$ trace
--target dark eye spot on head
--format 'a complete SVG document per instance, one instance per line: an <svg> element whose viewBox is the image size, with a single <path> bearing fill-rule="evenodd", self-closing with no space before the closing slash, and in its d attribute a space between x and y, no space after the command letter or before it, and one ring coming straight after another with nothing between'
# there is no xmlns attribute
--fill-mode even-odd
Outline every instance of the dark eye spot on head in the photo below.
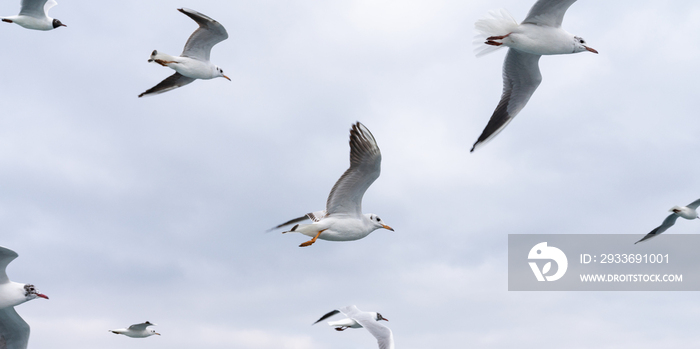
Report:
<svg viewBox="0 0 700 349"><path fill-rule="evenodd" d="M377 215L376 220L377 221L379 222L381 220Z"/></svg>
<svg viewBox="0 0 700 349"><path fill-rule="evenodd" d="M580 43L583 44L585 44L585 41L582 39L580 39Z"/></svg>

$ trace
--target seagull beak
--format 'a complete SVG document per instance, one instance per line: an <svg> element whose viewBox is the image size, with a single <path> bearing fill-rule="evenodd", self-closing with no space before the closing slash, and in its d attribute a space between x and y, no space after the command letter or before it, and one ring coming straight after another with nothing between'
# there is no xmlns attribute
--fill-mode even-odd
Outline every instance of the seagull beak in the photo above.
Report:
<svg viewBox="0 0 700 349"><path fill-rule="evenodd" d="M382 225L383 228L391 231L394 231L394 229L389 226L385 225Z"/></svg>
<svg viewBox="0 0 700 349"><path fill-rule="evenodd" d="M584 48L589 51L593 53L598 54L598 51L590 47L584 45Z"/></svg>
<svg viewBox="0 0 700 349"><path fill-rule="evenodd" d="M49 297L43 294L37 293L37 296L43 298L47 299L48 301Z"/></svg>
<svg viewBox="0 0 700 349"><path fill-rule="evenodd" d="M223 75L223 77L230 81L231 81L231 79L225 75Z"/></svg>
<svg viewBox="0 0 700 349"><path fill-rule="evenodd" d="M389 320L383 317L380 317L380 320L383 320L388 322Z"/></svg>
<svg viewBox="0 0 700 349"><path fill-rule="evenodd" d="M162 334L158 333L155 333L155 334L160 336Z"/></svg>
<svg viewBox="0 0 700 349"><path fill-rule="evenodd" d="M62 26L67 27L67 25L63 24L59 25Z"/></svg>

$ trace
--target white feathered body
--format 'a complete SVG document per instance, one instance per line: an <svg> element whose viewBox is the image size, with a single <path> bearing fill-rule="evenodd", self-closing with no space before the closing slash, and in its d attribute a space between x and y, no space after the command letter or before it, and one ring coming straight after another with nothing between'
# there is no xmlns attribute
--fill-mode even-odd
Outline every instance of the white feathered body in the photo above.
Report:
<svg viewBox="0 0 700 349"><path fill-rule="evenodd" d="M333 215L325 217L318 221L311 224L300 224L294 231L312 237L316 236L319 231L324 230L318 238L331 241L350 241L362 239L378 228L377 226L373 224L369 218L369 214L365 214L358 218L349 216L337 215Z"/></svg>
<svg viewBox="0 0 700 349"><path fill-rule="evenodd" d="M140 330L132 330L124 328L120 329L116 329L110 331L116 334L122 334L129 337L134 338L143 338L151 336L155 334L152 330L148 329Z"/></svg>
<svg viewBox="0 0 700 349"><path fill-rule="evenodd" d="M350 318L346 318L341 320L335 321L329 321L328 324L329 326L338 327L363 328L361 327L364 327L354 320Z"/></svg>
<svg viewBox="0 0 700 349"><path fill-rule="evenodd" d="M698 214L696 210L688 207L683 207L675 206L668 211L676 213L679 216L686 219L690 220L694 219L698 217Z"/></svg>
<svg viewBox="0 0 700 349"><path fill-rule="evenodd" d="M7 19L12 21L12 22L21 26L28 29L39 30L46 31L54 29L53 22L53 18L45 17L47 18L36 18L31 16L21 15L14 15L16 16L3 17L3 19Z"/></svg>
<svg viewBox="0 0 700 349"><path fill-rule="evenodd" d="M508 36L501 40L503 46L493 46L481 47L482 51L477 55L482 55L505 46L521 51L537 55L551 55L575 53L574 35L567 32L560 27L554 27L527 23L519 24L506 10L502 10L489 12L490 17L482 18L475 23L475 27L479 33L479 38L483 37L483 39L494 36Z"/></svg>
<svg viewBox="0 0 700 349"><path fill-rule="evenodd" d="M168 62L175 62L173 63L166 63L167 66L184 76L197 79L202 79L206 80L221 76L217 71L216 66L209 62L188 57L178 56L173 56L156 51L150 57L149 62L157 60Z"/></svg>
<svg viewBox="0 0 700 349"><path fill-rule="evenodd" d="M11 307L21 304L29 300L26 296L26 292L24 288L24 284L19 283L11 281L0 285L0 309Z"/></svg>

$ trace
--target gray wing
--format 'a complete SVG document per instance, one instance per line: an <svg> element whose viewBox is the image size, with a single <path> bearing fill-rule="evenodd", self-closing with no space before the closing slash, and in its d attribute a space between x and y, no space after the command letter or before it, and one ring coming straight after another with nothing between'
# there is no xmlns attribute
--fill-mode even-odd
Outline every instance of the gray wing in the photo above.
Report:
<svg viewBox="0 0 700 349"><path fill-rule="evenodd" d="M176 73L168 77L152 88L142 93L137 97L140 97L163 93L183 86L188 84L192 82L197 79L184 76L176 72Z"/></svg>
<svg viewBox="0 0 700 349"><path fill-rule="evenodd" d="M362 123L358 122L352 126L350 133L350 166L335 184L332 189L327 200L326 207L326 213L329 215L340 213L360 217L362 213L361 205L363 196L365 192L374 181L379 177L381 169L381 154L373 135Z"/></svg>
<svg viewBox="0 0 700 349"><path fill-rule="evenodd" d="M153 324L148 321L145 321L147 322L132 325L127 329L137 331L142 331L146 329L148 326L152 326L155 324Z"/></svg>
<svg viewBox="0 0 700 349"><path fill-rule="evenodd" d="M38 18L42 18L47 17L48 9L58 4L53 0L45 0L22 0L21 5L21 9L19 14L33 17Z"/></svg>
<svg viewBox="0 0 700 349"><path fill-rule="evenodd" d="M560 27L562 23L566 10L577 0L538 0L530 10L526 18L522 23L526 23L556 27Z"/></svg>
<svg viewBox="0 0 700 349"><path fill-rule="evenodd" d="M634 244L636 244L654 237L664 232L669 228L674 225L676 221L679 216L674 213L673 213L666 218L661 225L653 230L641 239Z"/></svg>
<svg viewBox="0 0 700 349"><path fill-rule="evenodd" d="M509 49L504 62L503 69L503 90L501 99L484 130L472 147L471 152L475 150L477 146L488 141L494 137L508 125L512 120L525 106L539 85L542 79L538 65L540 55L535 55L519 51L511 48Z"/></svg>
<svg viewBox="0 0 700 349"><path fill-rule="evenodd" d="M687 205L687 207L693 209L697 209L698 206L700 206L700 199L697 200Z"/></svg>
<svg viewBox="0 0 700 349"><path fill-rule="evenodd" d="M392 331L387 327L379 322L368 312L363 312L353 305L339 309L342 313L359 323L363 327L369 331L377 340L379 349L394 349L394 343Z"/></svg>
<svg viewBox="0 0 700 349"><path fill-rule="evenodd" d="M13 307L8 307L0 310L0 349L26 349L30 332L30 327L17 313Z"/></svg>
<svg viewBox="0 0 700 349"><path fill-rule="evenodd" d="M191 18L199 24L199 28L195 30L186 43L181 56L199 59L205 61L209 61L210 57L210 51L214 45L228 38L228 35L225 29L220 23L205 15L193 10L185 8L177 9Z"/></svg>
<svg viewBox="0 0 700 349"><path fill-rule="evenodd" d="M3 284L9 282L9 279L6 273L6 268L11 261L18 257L17 253L9 249L0 246L0 284Z"/></svg>

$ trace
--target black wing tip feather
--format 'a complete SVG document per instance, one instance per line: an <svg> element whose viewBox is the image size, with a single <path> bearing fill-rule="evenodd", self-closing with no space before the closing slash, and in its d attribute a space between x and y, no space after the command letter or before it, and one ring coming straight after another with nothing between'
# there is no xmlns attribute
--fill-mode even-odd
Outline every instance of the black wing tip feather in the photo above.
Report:
<svg viewBox="0 0 700 349"><path fill-rule="evenodd" d="M352 125L350 132L350 137L349 142L351 150L351 164L355 163L354 159L360 162L361 154L379 152L379 148L373 135L369 129L358 121Z"/></svg>
<svg viewBox="0 0 700 349"><path fill-rule="evenodd" d="M658 227L656 228L646 235L641 239L634 243L636 244L640 242L642 242L652 238L658 235L657 232L659 229Z"/></svg>
<svg viewBox="0 0 700 349"><path fill-rule="evenodd" d="M493 113L486 126L469 152L473 152L476 148L486 142L504 127L502 126L507 123L512 117L508 114L507 108L511 97L509 91L505 90L502 95L499 103Z"/></svg>
<svg viewBox="0 0 700 349"><path fill-rule="evenodd" d="M186 15L192 19L196 22L201 25L206 25L207 21L215 23L219 23L217 21L210 17L204 14L194 10L187 8L182 7L184 8L178 8L177 10L182 13Z"/></svg>
<svg viewBox="0 0 700 349"><path fill-rule="evenodd" d="M267 230L267 232L269 232L282 227L296 223L297 223L301 222L310 218L308 215L304 215L304 216L292 219Z"/></svg>
<svg viewBox="0 0 700 349"><path fill-rule="evenodd" d="M339 313L341 312L338 310L334 310L324 315L318 320L311 325L313 325L326 319L330 317Z"/></svg>

